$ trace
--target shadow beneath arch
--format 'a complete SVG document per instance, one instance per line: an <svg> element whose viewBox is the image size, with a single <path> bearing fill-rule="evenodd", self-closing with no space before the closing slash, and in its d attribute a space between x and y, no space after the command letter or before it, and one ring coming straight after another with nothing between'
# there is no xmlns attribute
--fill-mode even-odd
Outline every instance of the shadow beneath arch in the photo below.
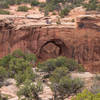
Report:
<svg viewBox="0 0 100 100"><path fill-rule="evenodd" d="M58 56L68 56L69 54L69 49L68 49L63 41L59 39L52 39L44 43L41 47L39 52L38 59L45 60L51 58L56 58Z"/></svg>

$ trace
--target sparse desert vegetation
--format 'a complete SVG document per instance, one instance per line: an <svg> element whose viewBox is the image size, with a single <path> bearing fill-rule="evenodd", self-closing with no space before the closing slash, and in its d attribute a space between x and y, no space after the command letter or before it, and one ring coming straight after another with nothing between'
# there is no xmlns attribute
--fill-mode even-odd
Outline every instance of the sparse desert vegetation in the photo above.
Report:
<svg viewBox="0 0 100 100"><path fill-rule="evenodd" d="M36 64L36 57L34 54L26 53L25 53L20 50L16 50L11 54L0 59L0 84L1 88L4 84L4 81L8 79L8 78L12 78L16 80L16 85L19 89L19 91L17 93L18 97L22 100L23 100L23 95L25 100L27 99L32 100L33 100L33 97L36 100L40 100L39 94L42 93L43 89L43 84L48 84L48 85L51 89L53 93L53 96L54 100L63 100L68 97L74 94L74 96L77 95L71 100L81 100L81 98L84 100L83 98L85 98L89 100L93 100L88 98L92 98L100 98L98 93L95 88L96 85L93 85L90 90L85 90L81 93L78 92L81 92L83 89L85 84L82 79L78 78L73 78L70 73L74 72L84 72L84 71L83 67L78 64L75 60L66 58L67 57L58 57L54 59L49 59L46 61L38 63L36 70L34 67L37 65ZM96 81L98 79L97 76L95 77ZM39 74L42 73L42 76ZM88 93L90 96L88 97ZM35 70L34 72L33 67ZM95 100L97 99L92 99ZM0 97L2 98L4 97ZM2 100L4 99L0 99ZM81 69L83 70L80 70ZM77 94L78 93L80 94Z"/></svg>
<svg viewBox="0 0 100 100"><path fill-rule="evenodd" d="M46 100L88 100L100 100L100 73L89 73L94 71L96 65L96 72L99 72L98 64L100 67L99 58L100 51L99 48L99 35L97 35L100 31L100 23L95 23L100 21L100 17L92 15L86 15L86 13L91 13L92 11L99 14L100 8L100 1L94 0L88 0L90 1L82 0L48 0L45 2L40 2L37 0L0 0L0 17L4 16L4 19L1 18L0 23L0 45L2 45L0 48L0 64L0 100ZM84 12L84 14L75 13L79 10ZM89 60L92 64L88 63ZM37 54L33 54L34 51ZM88 66L91 68L89 70ZM72 16L71 13L74 13ZM97 49L95 46L96 43ZM17 48L23 48L22 49ZM85 72L89 71L91 72ZM86 17L81 17L84 16Z"/></svg>
<svg viewBox="0 0 100 100"><path fill-rule="evenodd" d="M2 0L4 1L0 0L0 8L3 9L9 8L10 6L15 5L25 4L29 4L33 7L37 7L35 6L39 7L40 11L45 13L46 12L52 12L56 11L58 14L59 15L63 18L65 16L67 16L70 11L75 8L78 7L82 6L82 7L86 8L87 11L94 11L92 10L97 11L99 11L100 5L98 1L96 0L90 0L89 2L85 2L85 0L60 0L62 1L56 0L48 0L45 2L40 2L37 0ZM26 7L19 7L18 9L21 11L28 11L28 8ZM45 15L47 15L46 13Z"/></svg>

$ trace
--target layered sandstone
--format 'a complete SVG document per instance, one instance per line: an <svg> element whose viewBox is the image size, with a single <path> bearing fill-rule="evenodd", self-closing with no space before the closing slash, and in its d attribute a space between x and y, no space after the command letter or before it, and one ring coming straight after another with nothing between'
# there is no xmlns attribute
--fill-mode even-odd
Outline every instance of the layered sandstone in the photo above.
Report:
<svg viewBox="0 0 100 100"><path fill-rule="evenodd" d="M45 60L49 58L60 56L65 56L67 57L76 59L79 63L83 64L86 69L90 71L99 71L100 73L100 29L99 24L100 18L81 17L83 18L77 18L77 28L68 27L60 25L58 26L52 26L48 25L48 26L43 25L41 26L25 26L18 28L16 28L16 26L12 24L14 22L2 20L0 22L0 57L2 57L10 53L19 48L23 50L23 51L32 52L36 54L39 60Z"/></svg>

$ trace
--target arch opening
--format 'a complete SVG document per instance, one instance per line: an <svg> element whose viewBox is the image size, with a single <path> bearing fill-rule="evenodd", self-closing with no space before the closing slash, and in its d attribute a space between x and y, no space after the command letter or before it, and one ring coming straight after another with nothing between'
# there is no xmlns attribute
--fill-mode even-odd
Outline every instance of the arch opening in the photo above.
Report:
<svg viewBox="0 0 100 100"><path fill-rule="evenodd" d="M39 59L44 60L51 58L56 58L58 56L66 56L68 49L64 43L64 42L59 39L52 39L48 41L43 44L40 49L38 57Z"/></svg>

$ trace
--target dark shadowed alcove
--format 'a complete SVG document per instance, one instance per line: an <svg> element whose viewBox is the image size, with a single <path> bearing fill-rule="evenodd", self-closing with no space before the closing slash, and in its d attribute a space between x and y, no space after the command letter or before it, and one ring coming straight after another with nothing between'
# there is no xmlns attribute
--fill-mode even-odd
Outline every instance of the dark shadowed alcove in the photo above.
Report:
<svg viewBox="0 0 100 100"><path fill-rule="evenodd" d="M40 49L38 58L44 60L48 59L49 58L54 58L58 56L68 56L66 55L70 53L68 53L68 48L67 48L62 40L58 39L52 39L48 41L47 41L42 45Z"/></svg>

